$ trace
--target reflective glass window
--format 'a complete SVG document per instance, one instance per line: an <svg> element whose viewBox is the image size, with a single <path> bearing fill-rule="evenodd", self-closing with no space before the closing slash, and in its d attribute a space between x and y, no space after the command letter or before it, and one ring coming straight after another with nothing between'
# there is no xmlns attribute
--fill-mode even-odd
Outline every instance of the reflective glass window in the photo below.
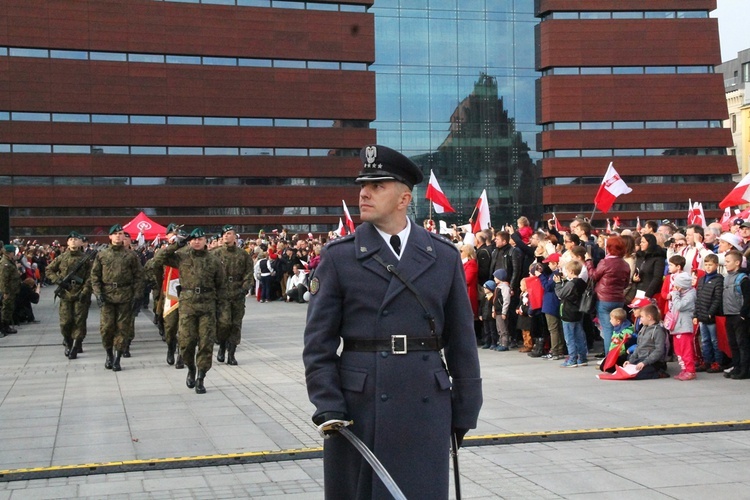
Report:
<svg viewBox="0 0 750 500"><path fill-rule="evenodd" d="M202 118L200 117L173 116L168 116L167 119L167 123L171 125L202 125Z"/></svg>
<svg viewBox="0 0 750 500"><path fill-rule="evenodd" d="M277 156L307 156L307 149L303 148L276 148L275 152Z"/></svg>
<svg viewBox="0 0 750 500"><path fill-rule="evenodd" d="M0 47L0 56L7 56L8 54L8 49L5 47Z"/></svg>
<svg viewBox="0 0 750 500"><path fill-rule="evenodd" d="M593 75L612 74L612 68L608 67L583 67L579 69L581 75Z"/></svg>
<svg viewBox="0 0 750 500"><path fill-rule="evenodd" d="M8 121L10 116L10 113L8 112L0 111L0 121Z"/></svg>
<svg viewBox="0 0 750 500"><path fill-rule="evenodd" d="M96 114L92 114L91 119L92 123L101 123L120 124L124 124L128 123L128 115L118 115Z"/></svg>
<svg viewBox="0 0 750 500"><path fill-rule="evenodd" d="M273 156L273 148L241 148L239 153L243 156Z"/></svg>
<svg viewBox="0 0 750 500"><path fill-rule="evenodd" d="M675 18L675 11L654 11L652 12L645 12L645 19L671 19Z"/></svg>
<svg viewBox="0 0 750 500"><path fill-rule="evenodd" d="M644 74L644 67L613 67L612 70L613 74L619 75L638 74Z"/></svg>
<svg viewBox="0 0 750 500"><path fill-rule="evenodd" d="M563 67L556 67L555 69L554 67L552 74L557 75L578 75L580 71L579 68L575 67L571 68Z"/></svg>
<svg viewBox="0 0 750 500"><path fill-rule="evenodd" d="M112 61L123 62L127 61L127 55L123 53L105 52L90 52L89 55L90 60L105 61Z"/></svg>
<svg viewBox="0 0 750 500"><path fill-rule="evenodd" d="M128 62L149 63L165 63L165 56L160 54L140 54L137 53L133 54L128 54Z"/></svg>
<svg viewBox="0 0 750 500"><path fill-rule="evenodd" d="M241 6L258 7L270 7L270 0L237 0L237 5Z"/></svg>
<svg viewBox="0 0 750 500"><path fill-rule="evenodd" d="M644 16L644 12L612 12L612 19L642 19Z"/></svg>
<svg viewBox="0 0 750 500"><path fill-rule="evenodd" d="M676 72L676 68L673 66L650 66L645 68L645 74L673 74Z"/></svg>
<svg viewBox="0 0 750 500"><path fill-rule="evenodd" d="M698 74L711 73L710 67L705 66L677 66L677 74Z"/></svg>
<svg viewBox="0 0 750 500"><path fill-rule="evenodd" d="M124 186L129 185L129 177L93 177L93 185L114 186Z"/></svg>
<svg viewBox="0 0 750 500"><path fill-rule="evenodd" d="M65 122L86 123L90 122L90 115L86 114L79 114L57 113L52 113L52 122Z"/></svg>
<svg viewBox="0 0 750 500"><path fill-rule="evenodd" d="M638 122L634 121L632 122L614 122L613 127L615 129L644 129L644 122Z"/></svg>
<svg viewBox="0 0 750 500"><path fill-rule="evenodd" d="M643 156L645 152L644 151L643 149L615 149L614 152L614 156Z"/></svg>
<svg viewBox="0 0 750 500"><path fill-rule="evenodd" d="M275 119L274 122L276 127L307 127L307 120L303 119Z"/></svg>
<svg viewBox="0 0 750 500"><path fill-rule="evenodd" d="M552 16L553 19L558 19L567 20L578 19L580 15L576 12L555 12Z"/></svg>
<svg viewBox="0 0 750 500"><path fill-rule="evenodd" d="M237 66L238 64L237 58L223 57L205 57L205 55L202 59L204 65L212 65L233 66Z"/></svg>
<svg viewBox="0 0 750 500"><path fill-rule="evenodd" d="M12 147L12 153L51 153L51 145L35 144L13 144Z"/></svg>
<svg viewBox="0 0 750 500"><path fill-rule="evenodd" d="M130 115L130 124L166 124L166 116L142 115Z"/></svg>
<svg viewBox="0 0 750 500"><path fill-rule="evenodd" d="M316 61L310 61L307 66L309 69L330 70L336 70L340 69L340 65L338 62Z"/></svg>
<svg viewBox="0 0 750 500"><path fill-rule="evenodd" d="M658 128L659 129L663 129L676 128L676 122L672 121L646 121L645 124L645 128L650 129Z"/></svg>
<svg viewBox="0 0 750 500"><path fill-rule="evenodd" d="M677 11L677 18L687 19L688 18L708 18L709 16L708 11Z"/></svg>
<svg viewBox="0 0 750 500"><path fill-rule="evenodd" d="M92 154L112 154L125 155L129 154L129 146L92 146Z"/></svg>
<svg viewBox="0 0 750 500"><path fill-rule="evenodd" d="M581 151L579 150L554 150L554 157L557 158L567 158L580 157L581 155Z"/></svg>
<svg viewBox="0 0 750 500"><path fill-rule="evenodd" d="M135 155L166 155L166 147L160 146L130 146L130 154Z"/></svg>
<svg viewBox="0 0 750 500"><path fill-rule="evenodd" d="M306 62L298 60L274 60L273 67L280 68L303 69L306 67Z"/></svg>
<svg viewBox="0 0 750 500"><path fill-rule="evenodd" d="M50 121L50 113L21 112L11 112L11 119L15 121Z"/></svg>
<svg viewBox="0 0 750 500"><path fill-rule="evenodd" d="M311 2L307 2L307 8L313 10L336 11L338 10L338 6L335 4L331 4Z"/></svg>
<svg viewBox="0 0 750 500"><path fill-rule="evenodd" d="M168 155L203 155L203 147L172 147L174 146L168 148Z"/></svg>
<svg viewBox="0 0 750 500"><path fill-rule="evenodd" d="M201 0L201 3L205 4L226 5L233 5L235 4L235 0Z"/></svg>
<svg viewBox="0 0 750 500"><path fill-rule="evenodd" d="M82 145L53 145L53 153L70 154L91 154L91 147Z"/></svg>
<svg viewBox="0 0 750 500"><path fill-rule="evenodd" d="M239 122L238 118L226 117L204 117L204 125L221 126L237 126Z"/></svg>
<svg viewBox="0 0 750 500"><path fill-rule="evenodd" d="M366 7L362 5L340 4L340 11L343 12L366 12Z"/></svg>
<svg viewBox="0 0 750 500"><path fill-rule="evenodd" d="M308 126L310 127L323 128L327 128L334 127L335 123L331 120L309 120Z"/></svg>
<svg viewBox="0 0 750 500"><path fill-rule="evenodd" d="M49 56L49 51L45 49L18 48L17 48L10 48L9 52L10 56L21 57L46 58L50 57Z"/></svg>
<svg viewBox="0 0 750 500"><path fill-rule="evenodd" d="M272 7L280 8L295 9L304 9L305 6L304 2L288 1L276 0L272 0Z"/></svg>
<svg viewBox="0 0 750 500"><path fill-rule="evenodd" d="M607 130L612 129L612 122L581 122L581 129L586 130Z"/></svg>
<svg viewBox="0 0 750 500"><path fill-rule="evenodd" d="M154 185L163 185L167 183L167 178L163 177L131 177L130 182L131 185L147 186Z"/></svg>
<svg viewBox="0 0 750 500"><path fill-rule="evenodd" d="M10 144L6 144L0 143L0 153L10 153L11 151L11 149Z"/></svg>
<svg viewBox="0 0 750 500"><path fill-rule="evenodd" d="M611 12L580 12L580 19L584 19L588 20L593 19L611 19Z"/></svg>
<svg viewBox="0 0 750 500"><path fill-rule="evenodd" d="M240 126L256 126L269 127L273 126L273 119L255 118L240 118L239 122Z"/></svg>
<svg viewBox="0 0 750 500"><path fill-rule="evenodd" d="M272 61L269 59L251 59L241 58L237 61L239 66L254 67L272 67Z"/></svg>
<svg viewBox="0 0 750 500"><path fill-rule="evenodd" d="M66 59L83 60L88 60L88 52L84 51L58 50L50 50L50 58Z"/></svg>
<svg viewBox="0 0 750 500"><path fill-rule="evenodd" d="M331 150L329 149L310 149L309 152L309 156L327 156L330 154Z"/></svg>
<svg viewBox="0 0 750 500"><path fill-rule="evenodd" d="M52 185L52 177L48 176L15 176L13 179L13 184L18 185L40 185L38 186Z"/></svg>
<svg viewBox="0 0 750 500"><path fill-rule="evenodd" d="M201 65L201 56L192 56L170 55L166 55L166 62L172 64L186 64Z"/></svg>
<svg viewBox="0 0 750 500"><path fill-rule="evenodd" d="M93 185L92 177L66 177L53 177L53 185L73 186L88 185Z"/></svg>
<svg viewBox="0 0 750 500"><path fill-rule="evenodd" d="M223 155L234 156L239 155L239 148L227 147L205 147L204 150L204 154L208 156L211 155Z"/></svg>
<svg viewBox="0 0 750 500"><path fill-rule="evenodd" d="M367 69L367 64L363 63L342 62L341 64L341 68L342 70L353 71L366 71Z"/></svg>
<svg viewBox="0 0 750 500"><path fill-rule="evenodd" d="M554 125L554 130L579 130L581 126L582 125L578 122L556 122Z"/></svg>
<svg viewBox="0 0 750 500"><path fill-rule="evenodd" d="M612 150L608 149L586 149L581 151L581 157L604 157L612 155Z"/></svg>

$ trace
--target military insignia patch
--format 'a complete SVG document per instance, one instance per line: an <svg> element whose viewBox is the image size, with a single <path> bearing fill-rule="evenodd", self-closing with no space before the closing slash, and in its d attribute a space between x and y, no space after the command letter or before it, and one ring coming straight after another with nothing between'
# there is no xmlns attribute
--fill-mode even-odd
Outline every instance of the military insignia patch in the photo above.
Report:
<svg viewBox="0 0 750 500"><path fill-rule="evenodd" d="M316 295L320 288L320 283L318 278L317 277L313 277L312 281L311 279L309 290L311 295Z"/></svg>

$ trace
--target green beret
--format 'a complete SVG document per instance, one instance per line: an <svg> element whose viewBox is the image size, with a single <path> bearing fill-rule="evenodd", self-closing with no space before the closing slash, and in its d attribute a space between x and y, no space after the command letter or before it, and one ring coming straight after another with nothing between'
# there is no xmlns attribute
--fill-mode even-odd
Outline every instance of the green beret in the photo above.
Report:
<svg viewBox="0 0 750 500"><path fill-rule="evenodd" d="M109 235L111 235L117 232L123 231L123 227L119 224L114 224L109 230Z"/></svg>
<svg viewBox="0 0 750 500"><path fill-rule="evenodd" d="M68 236L68 238L84 239L83 238L83 236L79 233L75 231L71 231Z"/></svg>
<svg viewBox="0 0 750 500"><path fill-rule="evenodd" d="M4 246L4 250L9 253L15 253L16 249L15 245L7 244L5 245Z"/></svg>
<svg viewBox="0 0 750 500"><path fill-rule="evenodd" d="M176 231L177 229L177 225L174 223L169 223L167 227L166 228L166 233L171 233Z"/></svg>
<svg viewBox="0 0 750 500"><path fill-rule="evenodd" d="M187 239L188 240L204 237L206 236L204 230L201 228L196 228L192 230Z"/></svg>
<svg viewBox="0 0 750 500"><path fill-rule="evenodd" d="M235 229L234 225L228 224L222 227L220 235L223 236L223 234L224 234L230 231L234 231Z"/></svg>

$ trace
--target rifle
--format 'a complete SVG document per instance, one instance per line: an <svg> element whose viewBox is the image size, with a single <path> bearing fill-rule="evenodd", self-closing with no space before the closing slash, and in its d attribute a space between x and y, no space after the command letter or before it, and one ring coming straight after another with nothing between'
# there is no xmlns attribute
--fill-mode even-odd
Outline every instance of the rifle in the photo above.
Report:
<svg viewBox="0 0 750 500"><path fill-rule="evenodd" d="M63 291L69 290L71 286L71 281L81 285L85 280L76 274L86 263L94 258L98 252L98 250L91 250L84 255L74 267L60 282L54 292L54 297L53 302L62 295Z"/></svg>

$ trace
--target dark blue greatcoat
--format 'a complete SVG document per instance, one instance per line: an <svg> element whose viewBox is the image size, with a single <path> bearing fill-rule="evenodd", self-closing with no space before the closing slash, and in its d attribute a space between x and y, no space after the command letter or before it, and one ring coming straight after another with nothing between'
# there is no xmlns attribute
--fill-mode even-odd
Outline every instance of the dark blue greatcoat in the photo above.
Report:
<svg viewBox="0 0 750 500"><path fill-rule="evenodd" d="M399 262L373 226L367 222L358 227L355 234L327 244L314 277L319 280L319 288L310 301L305 332L303 356L309 397L316 408L314 417L328 411L347 414L354 422L350 428L377 456L409 499L448 499L450 435L451 427L475 429L482 401L481 382L472 315L459 253L450 242L410 222L411 232ZM327 499L347 499L391 498L370 467L346 439L335 434L324 442L325 493ZM374 253L391 263L419 290L437 325L436 331L445 341L444 355L451 378L438 351L412 351L402 355L385 352L337 352L341 339L390 339L391 335L430 337L430 328L423 309L411 291L372 257Z"/></svg>

